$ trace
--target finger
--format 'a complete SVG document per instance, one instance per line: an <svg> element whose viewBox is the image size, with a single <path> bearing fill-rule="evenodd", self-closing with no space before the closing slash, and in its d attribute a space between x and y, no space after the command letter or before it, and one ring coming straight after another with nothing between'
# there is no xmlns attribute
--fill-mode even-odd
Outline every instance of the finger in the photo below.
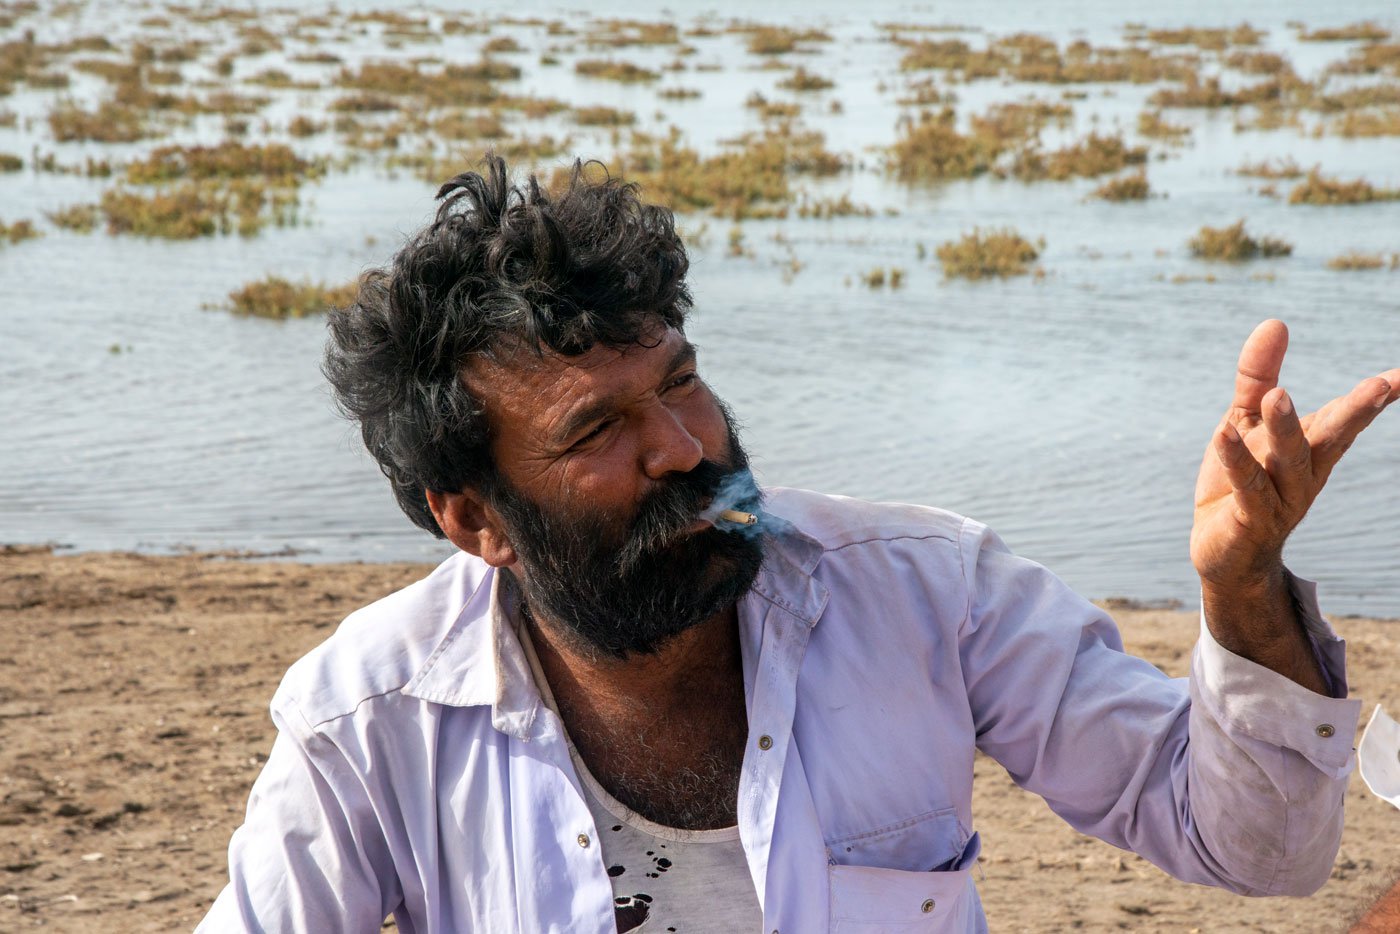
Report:
<svg viewBox="0 0 1400 934"><path fill-rule="evenodd" d="M1400 370L1391 370L1386 375L1364 380L1345 396L1335 400L1318 413L1319 417L1310 427L1308 434L1313 453L1313 472L1317 485L1324 484L1336 464L1362 431L1398 396L1397 387L1400 382Z"/></svg>
<svg viewBox="0 0 1400 934"><path fill-rule="evenodd" d="M1236 503L1235 517L1243 526L1257 525L1261 519L1274 511L1277 497L1268 474L1251 453L1236 428L1227 417L1217 429L1213 440L1216 452L1230 482Z"/></svg>
<svg viewBox="0 0 1400 934"><path fill-rule="evenodd" d="M1252 427L1260 422L1263 397L1277 385L1279 375L1288 344L1288 331L1283 322L1271 318L1257 326L1246 341L1239 356L1231 414L1231 419L1237 426Z"/></svg>
<svg viewBox="0 0 1400 934"><path fill-rule="evenodd" d="M1311 449L1290 396L1283 388L1277 387L1265 395L1262 409L1269 450L1265 458L1265 467L1282 502L1297 521L1308 508L1314 483Z"/></svg>

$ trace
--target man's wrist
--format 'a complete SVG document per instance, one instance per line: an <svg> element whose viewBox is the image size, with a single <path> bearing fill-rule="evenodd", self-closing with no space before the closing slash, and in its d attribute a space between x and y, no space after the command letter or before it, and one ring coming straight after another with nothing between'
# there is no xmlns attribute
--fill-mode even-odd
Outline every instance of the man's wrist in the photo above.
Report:
<svg viewBox="0 0 1400 934"><path fill-rule="evenodd" d="M1206 624L1217 643L1227 651L1274 671L1319 694L1328 694L1327 685L1289 586L1287 571L1280 564L1264 574L1227 583L1202 579L1202 605Z"/></svg>

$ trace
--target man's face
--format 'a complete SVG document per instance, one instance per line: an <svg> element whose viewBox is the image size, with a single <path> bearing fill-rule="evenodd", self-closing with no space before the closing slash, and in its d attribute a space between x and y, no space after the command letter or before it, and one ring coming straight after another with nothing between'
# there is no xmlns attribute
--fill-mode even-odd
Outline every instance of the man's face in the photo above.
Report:
<svg viewBox="0 0 1400 934"><path fill-rule="evenodd" d="M519 353L504 361L477 361L466 371L467 384L483 402L493 433L493 452L499 477L488 499L518 556L511 569L531 610L563 625L587 647L622 659L632 652L644 653L735 602L751 585L762 559L757 537L715 528L697 518L725 477L748 464L727 410L697 375L694 350L678 331L660 330L645 344L620 351L599 347L577 358Z"/></svg>

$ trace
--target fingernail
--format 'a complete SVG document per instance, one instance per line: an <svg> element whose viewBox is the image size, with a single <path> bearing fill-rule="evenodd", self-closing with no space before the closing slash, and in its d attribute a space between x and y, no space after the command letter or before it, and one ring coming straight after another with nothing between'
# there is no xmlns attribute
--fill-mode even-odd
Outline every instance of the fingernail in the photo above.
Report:
<svg viewBox="0 0 1400 934"><path fill-rule="evenodd" d="M1293 405L1289 396L1284 392L1279 397L1276 404L1277 411L1285 415L1293 413Z"/></svg>

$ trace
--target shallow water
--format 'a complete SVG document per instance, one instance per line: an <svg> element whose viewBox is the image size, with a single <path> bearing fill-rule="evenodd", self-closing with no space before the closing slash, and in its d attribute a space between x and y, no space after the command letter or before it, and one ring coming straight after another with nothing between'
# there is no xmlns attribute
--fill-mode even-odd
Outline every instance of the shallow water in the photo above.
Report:
<svg viewBox="0 0 1400 934"><path fill-rule="evenodd" d="M943 506L987 521L1019 552L1047 564L1088 595L1195 600L1194 576L1186 554L1194 478L1206 440L1229 399L1237 347L1260 319L1282 317L1294 334L1284 382L1307 409L1400 361L1400 272L1333 273L1325 260L1351 248L1400 252L1400 202L1349 207L1292 207L1252 192L1261 183L1231 173L1240 163L1288 155L1333 175L1400 187L1400 138L1356 140L1234 130L1232 114L1168 110L1168 119L1194 127L1194 144L1180 150L1154 145L1148 175L1159 198L1125 205L1085 200L1096 180L1028 185L988 178L909 190L881 173L874 148L894 141L899 57L867 20L830 3L810 17L764 8L764 21L822 25L840 39L801 61L838 84L809 104L804 120L859 163L854 171L808 188L900 212L866 219L751 221L742 226L753 257L727 256L728 222L693 218L693 326L706 375L738 412L762 482ZM63 233L0 249L0 286L7 300L0 349L0 541L54 541L76 549L293 548L309 559L430 559L448 552L404 520L352 428L335 416L318 370L323 322L241 319L205 307L266 273L339 282L388 258L406 234L430 216L433 185L369 166L333 173L302 191L308 225L240 237L177 243ZM1289 566L1320 581L1328 611L1400 617L1400 413L1391 412L1361 438L1290 545ZM1400 29L1393 3L1355 3L1326 15L1297 2L1160 10L1146 3L998 5L996 13L913 4L878 17L1119 41L1122 23L1232 25L1246 19L1271 32L1265 47L1287 51L1305 77L1349 46L1297 44L1283 21L1298 18L1313 28L1370 18ZM527 72L514 87L577 102L635 108L645 129L676 123L706 149L759 123L741 103L753 89L779 100L781 72L757 71L736 35L701 40L698 61L723 64L721 72L686 71L660 83L701 89L698 101L658 101L654 90L576 79L570 65L540 68L543 31L510 27L532 53L513 57ZM1046 241L1043 279L951 283L918 252L972 229L1006 224ZM1222 268L1190 259L1184 243L1202 224L1223 225L1245 216L1250 229L1294 242L1292 257ZM105 181L26 172L0 176L0 218L10 220L97 197ZM0 151L54 150L64 160L145 148L51 143L43 119L53 91L0 99L21 115L16 128L0 128ZM1088 85L1072 129L1046 143L1119 126L1130 136L1152 86ZM958 88L960 113L1027 95L1057 99L1062 88L985 82ZM82 23L44 21L56 37L131 22L120 3L89 8ZM266 112L274 123L334 95L287 92ZM859 277L878 265L905 269L902 289L866 290ZM484 37L464 35L431 47L432 55L471 55ZM607 134L575 133L578 154L607 155ZM617 57L647 65L670 60L667 49L624 49ZM179 139L217 139L220 122L201 121ZM805 267L785 283L783 237ZM296 144L303 151L335 152L331 135ZM554 15L555 5L511 4L522 15ZM368 38L346 58L385 56ZM563 122L538 121L530 134L568 129ZM715 20L750 8L718 5Z"/></svg>

